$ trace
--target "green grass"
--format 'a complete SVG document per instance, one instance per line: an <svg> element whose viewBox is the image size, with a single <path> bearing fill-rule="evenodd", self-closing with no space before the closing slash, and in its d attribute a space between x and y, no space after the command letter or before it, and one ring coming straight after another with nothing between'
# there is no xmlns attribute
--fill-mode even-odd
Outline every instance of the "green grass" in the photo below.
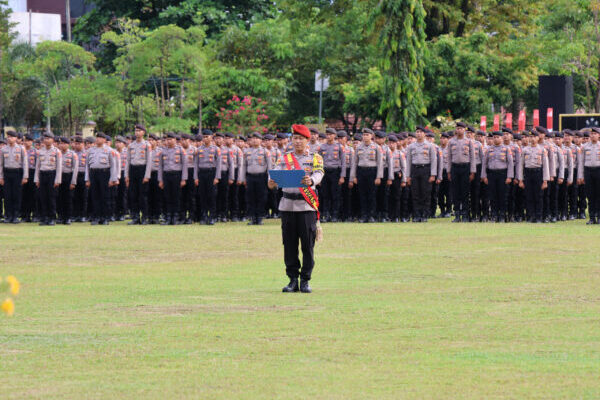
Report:
<svg viewBox="0 0 600 400"><path fill-rule="evenodd" d="M424 224L324 224L325 241L317 245L312 295L280 293L285 283L279 221L273 221L262 227L249 227L244 224L220 224L216 226L141 227L80 225L49 227L0 225L0 275L15 274L23 283L13 319L0 316L0 399L141 399L193 398L198 399L379 399L600 398L600 229L575 222L541 225L519 224L455 224L439 220Z"/></svg>

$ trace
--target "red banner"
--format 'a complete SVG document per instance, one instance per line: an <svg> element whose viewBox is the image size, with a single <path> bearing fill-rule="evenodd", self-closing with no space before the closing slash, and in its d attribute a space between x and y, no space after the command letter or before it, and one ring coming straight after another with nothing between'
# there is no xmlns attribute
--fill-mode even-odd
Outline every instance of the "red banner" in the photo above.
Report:
<svg viewBox="0 0 600 400"><path fill-rule="evenodd" d="M499 114L495 114L494 116L493 129L495 131L499 131L500 129L500 116Z"/></svg>
<svg viewBox="0 0 600 400"><path fill-rule="evenodd" d="M533 126L534 128L540 125L539 122L539 111L538 109L534 109L533 112Z"/></svg>
<svg viewBox="0 0 600 400"><path fill-rule="evenodd" d="M546 128L550 131L554 130L553 129L553 108L548 108L547 111L547 123Z"/></svg>
<svg viewBox="0 0 600 400"><path fill-rule="evenodd" d="M506 114L505 123L505 127L511 129L512 131L512 113L508 113Z"/></svg>
<svg viewBox="0 0 600 400"><path fill-rule="evenodd" d="M524 109L522 111L521 109L519 113L518 124L518 129L520 132L525 130L526 122L526 113Z"/></svg>
<svg viewBox="0 0 600 400"><path fill-rule="evenodd" d="M481 130L485 132L487 131L487 117L485 116L481 116L480 126L480 130Z"/></svg>

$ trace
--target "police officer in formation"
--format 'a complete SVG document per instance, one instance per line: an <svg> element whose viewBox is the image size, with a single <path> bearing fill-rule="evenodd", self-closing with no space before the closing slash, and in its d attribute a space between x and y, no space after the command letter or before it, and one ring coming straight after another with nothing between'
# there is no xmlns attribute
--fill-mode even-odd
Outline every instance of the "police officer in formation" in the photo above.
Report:
<svg viewBox="0 0 600 400"><path fill-rule="evenodd" d="M455 216L455 222L517 222L524 221L542 223L589 218L588 224L598 224L600 219L598 179L600 164L598 145L599 128L551 132L542 127L516 133L507 128L489 134L459 122L455 131L443 132L438 136L425 127L418 127L415 132L374 132L367 128L353 135L329 128L323 133L312 127L307 138L308 153L319 155L323 161L324 176L314 189L320 201L321 222L426 221L430 218ZM115 149L109 143L109 136L99 132L95 137L56 137L50 132L43 132L41 140L12 131L0 143L0 211L6 223L39 221L41 225L89 221L96 226L129 217L132 224L174 224L198 222L209 225L219 222L246 220L252 225L261 225L263 218L278 217L283 190L269 187L267 173L283 156L294 149L288 134L264 135L254 132L248 137L206 130L197 135L170 133L160 136L148 133L143 125L135 125L133 135L115 137Z"/></svg>

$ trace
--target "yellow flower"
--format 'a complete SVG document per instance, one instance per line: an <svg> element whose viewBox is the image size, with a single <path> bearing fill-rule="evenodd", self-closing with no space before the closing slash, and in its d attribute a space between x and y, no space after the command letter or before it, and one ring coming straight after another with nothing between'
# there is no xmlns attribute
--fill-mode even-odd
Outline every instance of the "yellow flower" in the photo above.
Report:
<svg viewBox="0 0 600 400"><path fill-rule="evenodd" d="M8 298L1 304L0 309L4 312L9 316L12 316L14 312L14 304L12 300L13 299Z"/></svg>
<svg viewBox="0 0 600 400"><path fill-rule="evenodd" d="M12 275L6 277L6 281L8 282L10 286L10 290L13 295L18 295L20 290L20 284L18 280L13 276Z"/></svg>

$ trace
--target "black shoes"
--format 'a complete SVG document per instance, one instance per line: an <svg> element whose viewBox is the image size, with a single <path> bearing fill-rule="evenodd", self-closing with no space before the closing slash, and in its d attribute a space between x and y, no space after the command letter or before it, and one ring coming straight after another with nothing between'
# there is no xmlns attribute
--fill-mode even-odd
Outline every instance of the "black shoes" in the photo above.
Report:
<svg viewBox="0 0 600 400"><path fill-rule="evenodd" d="M303 293L312 293L312 290L310 286L308 281L303 281L303 279L300 283L300 291Z"/></svg>
<svg viewBox="0 0 600 400"><path fill-rule="evenodd" d="M282 290L282 292L287 293L298 292L299 290L298 279L291 279L287 286L285 286Z"/></svg>

